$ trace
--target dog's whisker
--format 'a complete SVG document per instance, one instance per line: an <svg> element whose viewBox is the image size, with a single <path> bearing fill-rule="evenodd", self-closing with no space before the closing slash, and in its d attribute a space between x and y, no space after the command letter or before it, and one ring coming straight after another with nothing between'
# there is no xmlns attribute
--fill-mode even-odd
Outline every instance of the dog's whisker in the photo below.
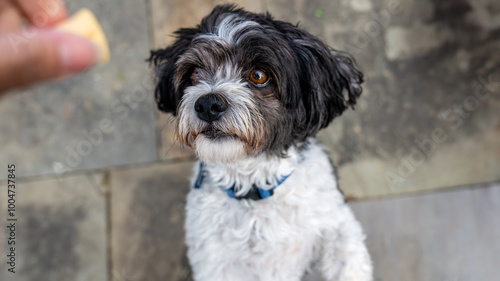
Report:
<svg viewBox="0 0 500 281"><path fill-rule="evenodd" d="M169 153L173 147L174 147L176 143L176 139L174 137L174 140L170 147L169 148L165 153L163 158L165 159L167 158Z"/></svg>

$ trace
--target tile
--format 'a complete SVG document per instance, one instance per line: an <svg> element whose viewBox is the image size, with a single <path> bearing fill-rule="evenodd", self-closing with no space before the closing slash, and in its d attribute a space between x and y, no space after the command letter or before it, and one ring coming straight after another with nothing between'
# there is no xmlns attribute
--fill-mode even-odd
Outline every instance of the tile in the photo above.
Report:
<svg viewBox="0 0 500 281"><path fill-rule="evenodd" d="M202 18L208 14L216 4L231 3L235 3L252 11L257 12L263 12L265 4L263 0L256 1L240 0L235 1L219 0L206 1L202 0L187 0L182 1L152 0L150 4L151 6L151 16L153 25L154 48L162 48L174 42L173 32L180 28L187 27L193 27L200 23ZM165 160L178 159L194 159L194 154L190 149L182 147L176 144L174 133L173 118L171 114L160 113L159 123L161 143L161 147L159 150L159 159Z"/></svg>
<svg viewBox="0 0 500 281"><path fill-rule="evenodd" d="M109 41L111 50L111 62L98 66L78 76L49 83L3 97L0 104L0 166L4 167L9 163L19 164L19 177L38 175L63 174L67 171L94 169L110 166L149 162L157 160L157 124L151 73L145 60L149 55L150 45L146 13L147 7L145 1L121 0L102 1L93 0L91 1L72 1L68 3L71 14L83 6L92 9L100 21ZM0 179L4 179L4 174L0 174Z"/></svg>
<svg viewBox="0 0 500 281"><path fill-rule="evenodd" d="M500 210L500 184L487 186L461 189L408 197L351 203L355 214L362 224L367 236L367 244L374 263L375 280L398 281L441 280L456 281L495 280L500 274L500 255L500 243L497 238L500 234L500 222L497 215Z"/></svg>
<svg viewBox="0 0 500 281"><path fill-rule="evenodd" d="M500 14L497 3L492 0L477 2L463 0L450 2L373 0L369 1L273 0L267 2L267 8L277 18L296 23L327 42L332 47L350 52L365 75L364 91L354 111L347 111L319 135L339 169L341 187L349 197L357 198L372 197L488 182L500 181L500 118L497 113L500 107L500 57L497 51L500 41L497 18Z"/></svg>
<svg viewBox="0 0 500 281"><path fill-rule="evenodd" d="M185 256L184 235L184 213L185 199L189 186L188 180L191 174L193 163L189 162L177 164L159 164L138 168L114 171L111 175L112 194L111 205L112 247L113 251L112 255L113 263L112 275L119 280L190 280L190 271L188 262Z"/></svg>
<svg viewBox="0 0 500 281"><path fill-rule="evenodd" d="M7 186L4 182L0 187L0 223L2 230L0 234L0 280L19 281L51 281L55 280L66 281L82 281L86 280L99 281L107 281L106 232L106 222L105 199L102 186L103 176L99 174L66 177L62 180L50 179L35 181L16 181L15 208L15 240L6 240L12 235L8 227L7 205L8 201ZM15 274L8 271L11 266L6 264L11 258L6 256L11 253L10 247L15 247ZM14 241L15 245L5 244Z"/></svg>

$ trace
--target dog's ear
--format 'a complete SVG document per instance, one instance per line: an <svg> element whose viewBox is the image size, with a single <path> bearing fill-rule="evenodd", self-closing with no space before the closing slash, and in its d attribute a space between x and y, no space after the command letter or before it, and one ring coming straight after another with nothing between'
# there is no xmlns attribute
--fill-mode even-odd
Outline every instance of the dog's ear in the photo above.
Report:
<svg viewBox="0 0 500 281"><path fill-rule="evenodd" d="M148 61L155 66L157 73L157 83L155 91L156 100L159 110L166 112L171 112L175 115L177 115L177 108L182 96L182 89L176 89L174 82L174 78L176 71L176 62L181 55L188 49L195 35L200 32L198 28L184 28L175 32L176 40L172 45L164 49L152 50L151 55Z"/></svg>
<svg viewBox="0 0 500 281"><path fill-rule="evenodd" d="M353 59L349 54L334 50L315 37L304 31L295 28L289 39L295 55L295 61L298 72L293 80L296 80L294 86L290 85L286 87L293 92L285 97L285 106L299 111L294 115L299 118L296 122L301 134L305 137L314 135L321 129L327 126L335 117L340 115L349 107L354 107L357 99L361 94L362 90L363 75L356 67Z"/></svg>

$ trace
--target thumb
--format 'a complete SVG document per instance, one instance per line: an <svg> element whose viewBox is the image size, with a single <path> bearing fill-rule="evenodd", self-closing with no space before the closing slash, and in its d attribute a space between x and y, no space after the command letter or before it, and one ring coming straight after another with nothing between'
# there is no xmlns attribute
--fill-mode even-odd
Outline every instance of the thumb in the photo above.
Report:
<svg viewBox="0 0 500 281"><path fill-rule="evenodd" d="M26 30L21 32L4 34L0 36L0 93L10 89L22 87L39 82L80 72L97 63L99 55L97 48L93 43L82 37L70 34L47 30L42 30L30 31Z"/></svg>

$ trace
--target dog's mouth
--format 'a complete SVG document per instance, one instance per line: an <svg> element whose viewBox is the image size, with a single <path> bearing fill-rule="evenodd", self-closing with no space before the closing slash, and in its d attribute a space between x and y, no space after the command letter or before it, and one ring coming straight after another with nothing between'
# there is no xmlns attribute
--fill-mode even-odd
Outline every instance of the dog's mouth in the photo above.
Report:
<svg viewBox="0 0 500 281"><path fill-rule="evenodd" d="M232 136L220 130L213 128L209 128L207 129L202 131L199 133L209 139L213 140L217 140L223 138L230 137Z"/></svg>

